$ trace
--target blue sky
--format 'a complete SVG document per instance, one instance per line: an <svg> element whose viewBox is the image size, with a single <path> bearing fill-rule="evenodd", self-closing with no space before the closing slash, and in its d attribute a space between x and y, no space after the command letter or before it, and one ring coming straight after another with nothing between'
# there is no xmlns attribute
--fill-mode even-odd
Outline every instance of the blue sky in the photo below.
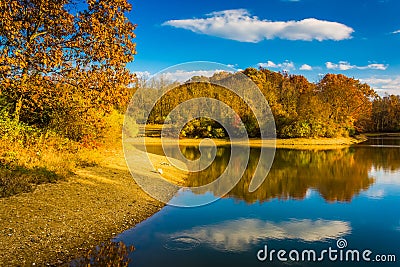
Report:
<svg viewBox="0 0 400 267"><path fill-rule="evenodd" d="M136 31L137 54L134 62L128 66L133 71L155 73L170 66L190 61L211 61L231 65L238 69L262 66L275 71L285 70L292 74L302 74L312 81L316 81L325 73L342 73L368 83L382 95L386 92L400 94L400 1L396 0L284 0L243 0L161 1L131 1L134 10L128 15L132 22L138 24Z"/></svg>

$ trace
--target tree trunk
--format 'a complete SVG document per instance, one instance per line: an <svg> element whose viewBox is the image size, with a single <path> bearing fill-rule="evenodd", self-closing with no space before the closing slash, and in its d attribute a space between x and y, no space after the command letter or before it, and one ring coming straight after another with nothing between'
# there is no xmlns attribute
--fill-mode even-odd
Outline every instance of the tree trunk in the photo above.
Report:
<svg viewBox="0 0 400 267"><path fill-rule="evenodd" d="M17 102L15 108L14 115L14 119L18 124L20 120L20 113L22 106L23 97L21 95Z"/></svg>

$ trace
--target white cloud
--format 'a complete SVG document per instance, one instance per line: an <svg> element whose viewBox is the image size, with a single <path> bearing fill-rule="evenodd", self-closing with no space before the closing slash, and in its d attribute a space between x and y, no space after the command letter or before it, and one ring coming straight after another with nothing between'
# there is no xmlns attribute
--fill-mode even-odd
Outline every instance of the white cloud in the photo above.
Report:
<svg viewBox="0 0 400 267"><path fill-rule="evenodd" d="M261 67L266 68L277 68L277 66L274 62L270 61L266 62L268 63L261 63L257 64Z"/></svg>
<svg viewBox="0 0 400 267"><path fill-rule="evenodd" d="M226 66L230 68L236 69L235 68L239 65L236 64L227 64Z"/></svg>
<svg viewBox="0 0 400 267"><path fill-rule="evenodd" d="M181 70L177 70L174 72L167 72L162 74L162 77L167 80L172 81L184 82L188 80L194 76L201 76L210 77L214 75L215 73L220 72L226 72L226 70L197 70L191 71Z"/></svg>
<svg viewBox="0 0 400 267"><path fill-rule="evenodd" d="M357 67L360 69L369 69L382 70L386 70L388 67L387 63L386 65L384 64L379 64L373 63L375 64L370 64L364 67Z"/></svg>
<svg viewBox="0 0 400 267"><path fill-rule="evenodd" d="M400 93L400 76L396 76L390 77L385 76L381 77L373 77L361 79L359 80L361 81L368 84L377 91L380 95L384 95L385 93L390 94L399 95Z"/></svg>
<svg viewBox="0 0 400 267"><path fill-rule="evenodd" d="M344 70L348 70L354 68L355 66L350 65L348 62L342 61L337 64L330 62L326 62L326 66L328 69L337 70L335 69Z"/></svg>
<svg viewBox="0 0 400 267"><path fill-rule="evenodd" d="M300 70L309 71L313 70L313 67L307 64L303 64L300 68Z"/></svg>
<svg viewBox="0 0 400 267"><path fill-rule="evenodd" d="M136 74L137 78L146 80L150 78L151 77L151 73L148 71L135 71L137 72L133 72Z"/></svg>
<svg viewBox="0 0 400 267"><path fill-rule="evenodd" d="M338 65L331 62L326 62L325 64L327 69L333 69L337 68Z"/></svg>
<svg viewBox="0 0 400 267"><path fill-rule="evenodd" d="M299 21L276 21L262 20L255 16L253 16L245 9L236 9L232 10L208 13L206 18L199 18L176 20L170 20L163 23L164 26L170 26L185 29L194 32L242 42L259 42L265 39L273 39L278 38L290 40L300 40L309 41L316 40L320 41L327 40L335 40L337 41L351 38L351 34L355 31L352 28L340 23L311 18L307 18Z"/></svg>
<svg viewBox="0 0 400 267"><path fill-rule="evenodd" d="M364 70L370 69L371 70L385 70L389 67L388 66L387 64L383 64L373 63L365 66L361 66L353 65L346 61L339 61L339 63L326 62L325 64L327 69L334 70L340 70L344 71L353 69Z"/></svg>
<svg viewBox="0 0 400 267"><path fill-rule="evenodd" d="M400 34L400 30L395 30L397 31L393 31L392 34Z"/></svg>
<svg viewBox="0 0 400 267"><path fill-rule="evenodd" d="M271 68L280 69L284 71L286 71L295 70L295 66L293 62L290 61L286 61L282 63L275 63L272 61L267 61L267 63L258 63L259 66L263 68Z"/></svg>
<svg viewBox="0 0 400 267"><path fill-rule="evenodd" d="M248 250L251 246L265 239L273 239L277 240L292 239L300 239L307 242L324 241L328 239L333 239L341 237L351 232L351 226L346 222L340 221L318 220L291 220L287 222L276 223L257 219L238 219L240 220L226 221L218 224L196 227L183 231L171 234L170 238L177 238L183 236L192 238L197 240L204 244L208 245L215 249L225 251L233 251L238 252Z"/></svg>

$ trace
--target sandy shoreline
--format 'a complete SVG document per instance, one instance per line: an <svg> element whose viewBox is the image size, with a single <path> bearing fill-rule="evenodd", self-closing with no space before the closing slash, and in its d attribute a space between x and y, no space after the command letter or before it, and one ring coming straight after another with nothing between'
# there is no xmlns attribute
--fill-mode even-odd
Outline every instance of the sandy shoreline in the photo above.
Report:
<svg viewBox="0 0 400 267"><path fill-rule="evenodd" d="M271 147L293 149L309 149L313 150L330 149L338 149L350 146L367 140L366 136L359 136L355 137L326 138L304 138L282 139L277 139L265 140L263 141L259 139L249 139L249 147ZM130 143L139 145L143 144L143 138L146 145L161 145L161 138L157 137L143 137L140 139L132 139ZM231 141L224 139L211 139L215 144L219 146L224 145L246 145L246 143L242 141L235 140ZM184 138L179 140L179 145L189 145L198 146L203 139L196 139ZM177 140L165 138L164 140L165 144L169 145L176 144Z"/></svg>
<svg viewBox="0 0 400 267"><path fill-rule="evenodd" d="M39 267L47 264L58 265L66 264L72 259L82 255L91 248L111 239L116 235L144 220L160 210L164 204L148 196L135 182L128 170L122 151L107 151L104 162L98 166L77 169L72 177L65 181L38 186L34 192L17 195L9 198L0 199L0 266L30 266L34 263ZM152 162L159 164L164 160L161 156L151 155ZM164 167L165 172L168 176L169 171Z"/></svg>

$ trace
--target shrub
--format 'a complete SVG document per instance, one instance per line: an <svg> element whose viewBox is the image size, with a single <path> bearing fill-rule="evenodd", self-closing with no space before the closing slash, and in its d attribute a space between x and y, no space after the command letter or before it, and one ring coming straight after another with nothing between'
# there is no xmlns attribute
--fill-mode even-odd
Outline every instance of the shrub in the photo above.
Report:
<svg viewBox="0 0 400 267"><path fill-rule="evenodd" d="M187 123L182 129L180 133L181 138L182 137L201 138L207 138L214 137L221 138L226 136L226 133L223 127L217 122L211 119L205 118L196 118Z"/></svg>

